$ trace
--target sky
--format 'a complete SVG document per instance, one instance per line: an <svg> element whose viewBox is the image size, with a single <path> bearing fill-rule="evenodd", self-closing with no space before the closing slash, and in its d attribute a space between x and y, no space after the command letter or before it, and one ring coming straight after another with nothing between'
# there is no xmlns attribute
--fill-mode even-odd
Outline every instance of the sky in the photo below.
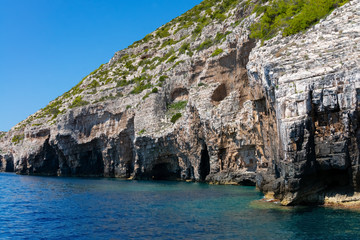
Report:
<svg viewBox="0 0 360 240"><path fill-rule="evenodd" d="M154 30L190 9L201 2L201 0L182 0L178 1L164 0L138 0L134 1L122 0L0 0L0 131L6 131L38 110L46 106L49 102L72 88L84 77L104 63L108 62L115 52L125 48Z"/></svg>

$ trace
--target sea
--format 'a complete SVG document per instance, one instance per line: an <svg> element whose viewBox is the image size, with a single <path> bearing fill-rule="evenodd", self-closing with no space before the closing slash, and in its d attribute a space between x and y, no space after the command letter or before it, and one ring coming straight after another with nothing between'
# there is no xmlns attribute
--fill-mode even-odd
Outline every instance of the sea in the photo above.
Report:
<svg viewBox="0 0 360 240"><path fill-rule="evenodd" d="M167 181L135 181L106 178L77 178L24 176L8 173L0 173L0 239L142 239L244 239L305 239L360 239L360 211L322 207L282 207L275 203L269 203L263 200L263 195L254 187L250 187Z"/></svg>

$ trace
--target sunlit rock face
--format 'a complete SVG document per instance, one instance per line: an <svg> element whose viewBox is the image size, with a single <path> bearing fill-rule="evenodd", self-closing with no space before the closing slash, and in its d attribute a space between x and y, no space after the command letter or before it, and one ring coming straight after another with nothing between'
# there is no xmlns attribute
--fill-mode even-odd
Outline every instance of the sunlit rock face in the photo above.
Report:
<svg viewBox="0 0 360 240"><path fill-rule="evenodd" d="M204 27L199 35L194 35L194 26L178 30L174 27L168 27L169 36L159 38L156 31L147 40L140 41L127 49L117 52L109 62L85 78L74 88L16 126L7 133L0 133L0 171L14 171L20 174L71 176L98 176L141 179L203 181L222 184L255 185L269 197L281 200L284 205L323 203L327 201L344 201L359 201L355 192L360 191L359 154L360 135L359 120L360 78L360 1L351 1L333 12L325 19L304 33L284 38L279 36L263 43L249 38L249 26L257 19L251 8L241 3L229 11L225 21L216 21ZM209 39L213 42L203 49L201 45Z"/></svg>

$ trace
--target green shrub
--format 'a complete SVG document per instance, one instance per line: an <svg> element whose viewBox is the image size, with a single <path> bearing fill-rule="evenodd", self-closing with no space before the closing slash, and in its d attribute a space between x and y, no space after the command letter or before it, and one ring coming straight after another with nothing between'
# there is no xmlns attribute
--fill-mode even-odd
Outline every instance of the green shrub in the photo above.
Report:
<svg viewBox="0 0 360 240"><path fill-rule="evenodd" d="M146 89L148 89L152 87L153 86L149 83L148 83L141 82L137 84L130 93L133 94L138 94L145 90Z"/></svg>
<svg viewBox="0 0 360 240"><path fill-rule="evenodd" d="M133 66L131 61L127 61L129 62L126 62L125 67L129 69L129 71L136 71L137 69L137 67Z"/></svg>
<svg viewBox="0 0 360 240"><path fill-rule="evenodd" d="M144 100L150 96L150 93L146 93L143 97L142 99Z"/></svg>
<svg viewBox="0 0 360 240"><path fill-rule="evenodd" d="M180 101L173 103L170 105L168 107L169 110L181 110L185 109L186 105L187 105L188 101L184 100L186 101Z"/></svg>
<svg viewBox="0 0 360 240"><path fill-rule="evenodd" d="M166 42L165 40L161 46L161 48L163 48L167 46L172 45L177 43L178 42L172 39L167 39Z"/></svg>
<svg viewBox="0 0 360 240"><path fill-rule="evenodd" d="M166 63L170 63L175 61L177 58L178 57L174 55L172 56L168 59Z"/></svg>
<svg viewBox="0 0 360 240"><path fill-rule="evenodd" d="M163 82L168 78L170 78L168 76L164 75L163 75L159 77L159 81L162 82Z"/></svg>
<svg viewBox="0 0 360 240"><path fill-rule="evenodd" d="M212 46L213 45L213 41L209 39L206 40L199 45L196 49L198 51L200 51L208 48Z"/></svg>
<svg viewBox="0 0 360 240"><path fill-rule="evenodd" d="M126 54L120 58L120 62L123 62L128 60L130 56L127 54Z"/></svg>
<svg viewBox="0 0 360 240"><path fill-rule="evenodd" d="M225 32L227 33L222 33L218 32L214 40L215 43L221 43L225 38L225 37L231 33L230 31Z"/></svg>
<svg viewBox="0 0 360 240"><path fill-rule="evenodd" d="M107 78L105 82L105 84L107 84L113 80L113 78Z"/></svg>
<svg viewBox="0 0 360 240"><path fill-rule="evenodd" d="M57 98L49 104L44 108L43 108L41 113L36 117L38 118L42 118L46 116L47 115L53 115L53 118L56 118L60 112L59 108L62 106L62 101L58 98Z"/></svg>
<svg viewBox="0 0 360 240"><path fill-rule="evenodd" d="M120 80L119 82L118 80L116 87L121 87L126 86L130 84L131 83L126 80Z"/></svg>
<svg viewBox="0 0 360 240"><path fill-rule="evenodd" d="M202 31L204 27L202 24L198 24L195 28L192 33L193 35L193 37L195 37L199 35Z"/></svg>
<svg viewBox="0 0 360 240"><path fill-rule="evenodd" d="M88 86L88 88L95 88L101 85L95 80L93 80Z"/></svg>
<svg viewBox="0 0 360 240"><path fill-rule="evenodd" d="M250 37L265 40L272 38L280 31L282 31L282 35L285 36L295 34L308 28L316 23L322 18L329 14L333 9L346 3L349 0L273 0L266 6L257 6L253 9L258 13L264 13L259 22L251 25L251 33Z"/></svg>
<svg viewBox="0 0 360 240"><path fill-rule="evenodd" d="M146 81L150 82L152 78L152 76L148 74L144 74L138 77L136 77L130 81L132 82L130 83L138 83Z"/></svg>
<svg viewBox="0 0 360 240"><path fill-rule="evenodd" d="M142 40L143 43L147 43L148 42L152 39L153 39L153 35L151 34L147 34Z"/></svg>
<svg viewBox="0 0 360 240"><path fill-rule="evenodd" d="M73 108L83 106L89 104L89 102L82 100L82 97L81 96L77 96L74 100L70 106L70 108Z"/></svg>
<svg viewBox="0 0 360 240"><path fill-rule="evenodd" d="M219 21L224 21L226 19L226 15L225 15L219 11L217 11L213 13L212 17L213 21L215 19Z"/></svg>
<svg viewBox="0 0 360 240"><path fill-rule="evenodd" d="M156 36L162 38L164 38L170 36L169 29L170 29L169 26L165 26L161 28L156 32Z"/></svg>
<svg viewBox="0 0 360 240"><path fill-rule="evenodd" d="M183 54L187 51L190 51L190 43L185 43L187 42L183 43L179 50L179 55L182 54Z"/></svg>
<svg viewBox="0 0 360 240"><path fill-rule="evenodd" d="M24 134L20 134L22 135L17 135L13 136L12 140L11 140L15 145L21 142L24 138Z"/></svg>
<svg viewBox="0 0 360 240"><path fill-rule="evenodd" d="M170 121L174 124L178 119L182 117L182 114L180 113L175 113L177 114L173 115Z"/></svg>
<svg viewBox="0 0 360 240"><path fill-rule="evenodd" d="M221 49L217 48L212 54L211 56L213 57L218 55L222 53L223 53L223 49Z"/></svg>
<svg viewBox="0 0 360 240"><path fill-rule="evenodd" d="M183 60L181 60L177 62L169 69L173 69L174 68L180 64L186 62Z"/></svg>
<svg viewBox="0 0 360 240"><path fill-rule="evenodd" d="M94 102L95 103L101 102L109 100L111 100L115 99L115 97L111 95L107 96L104 96Z"/></svg>
<svg viewBox="0 0 360 240"><path fill-rule="evenodd" d="M131 45L127 48L131 48L135 47L141 43L146 43L150 41L150 40L154 38L155 37L151 34L147 34L149 35L146 35L143 39L136 41Z"/></svg>

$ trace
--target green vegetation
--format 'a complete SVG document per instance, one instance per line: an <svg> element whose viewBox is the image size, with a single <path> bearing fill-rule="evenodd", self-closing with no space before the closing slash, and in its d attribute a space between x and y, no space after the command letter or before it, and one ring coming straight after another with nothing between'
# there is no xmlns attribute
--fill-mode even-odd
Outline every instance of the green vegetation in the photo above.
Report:
<svg viewBox="0 0 360 240"><path fill-rule="evenodd" d="M126 86L130 84L130 82L126 80L120 80L119 82L118 80L116 87L121 87Z"/></svg>
<svg viewBox="0 0 360 240"><path fill-rule="evenodd" d="M150 96L150 94L157 93L158 93L158 87L157 89L156 87L152 89L152 91L145 94L142 99L144 100Z"/></svg>
<svg viewBox="0 0 360 240"><path fill-rule="evenodd" d="M170 78L168 76L164 75L163 75L159 77L159 81L162 82L163 82L168 78Z"/></svg>
<svg viewBox="0 0 360 240"><path fill-rule="evenodd" d="M146 89L148 89L152 87L153 86L149 83L139 82L141 83L138 83L130 93L133 94L138 94L145 90Z"/></svg>
<svg viewBox="0 0 360 240"><path fill-rule="evenodd" d="M128 60L130 56L127 54L126 54L120 58L120 62L124 62Z"/></svg>
<svg viewBox="0 0 360 240"><path fill-rule="evenodd" d="M141 43L146 43L150 41L150 40L154 38L155 37L151 34L146 35L143 39L142 39L133 43L133 44L128 47L128 48L132 48L135 47Z"/></svg>
<svg viewBox="0 0 360 240"><path fill-rule="evenodd" d="M183 43L179 50L179 55L184 54L187 52L188 52L188 55L191 56L192 56L191 48L190 47L190 43L184 42L186 43Z"/></svg>
<svg viewBox="0 0 360 240"><path fill-rule="evenodd" d="M254 38L265 40L272 38L281 30L283 36L288 36L302 31L317 23L320 19L324 17L337 7L345 4L349 0L273 0L266 6L256 5L254 11L258 14L264 13L259 22L255 23L251 26L251 37Z"/></svg>
<svg viewBox="0 0 360 240"><path fill-rule="evenodd" d="M198 51L200 51L208 48L212 46L213 45L213 41L209 39L206 40L199 45L196 49Z"/></svg>
<svg viewBox="0 0 360 240"><path fill-rule="evenodd" d="M151 92L149 92L145 94L142 99L144 100L149 97Z"/></svg>
<svg viewBox="0 0 360 240"><path fill-rule="evenodd" d="M17 135L13 136L12 140L11 140L15 145L21 142L24 138L24 134L20 134L22 135Z"/></svg>
<svg viewBox="0 0 360 240"><path fill-rule="evenodd" d="M168 59L166 63L170 63L174 62L177 58L178 57L174 55L172 56Z"/></svg>
<svg viewBox="0 0 360 240"><path fill-rule="evenodd" d="M152 84L150 82L152 78L152 76L145 74L141 76L133 79L131 82L136 84L134 88L130 93L133 94L138 94L145 90L146 89L148 89L152 87Z"/></svg>
<svg viewBox="0 0 360 240"><path fill-rule="evenodd" d="M172 45L178 42L174 41L176 40L171 39L167 39L166 42L165 40L161 46L161 48L163 48L167 46Z"/></svg>
<svg viewBox="0 0 360 240"><path fill-rule="evenodd" d="M221 49L217 48L212 54L211 56L214 57L222 53L223 53L223 49Z"/></svg>
<svg viewBox="0 0 360 240"><path fill-rule="evenodd" d="M167 26L170 24L168 24L166 25L158 30L157 29L156 35L157 37L164 38L170 36L169 29L170 31L170 26Z"/></svg>
<svg viewBox="0 0 360 240"><path fill-rule="evenodd" d="M128 69L130 72L138 70L137 69L137 67L133 65L132 66L132 61L129 61L125 63L125 67L128 68Z"/></svg>
<svg viewBox="0 0 360 240"><path fill-rule="evenodd" d="M129 74L131 72L127 71L123 71L122 68L118 68L113 71L114 76L117 76L123 79L127 79L126 78Z"/></svg>
<svg viewBox="0 0 360 240"><path fill-rule="evenodd" d="M89 104L89 102L82 100L82 97L81 96L77 96L74 100L70 106L70 108L73 108L83 106Z"/></svg>
<svg viewBox="0 0 360 240"><path fill-rule="evenodd" d="M228 31L226 33L222 33L218 32L214 40L215 43L221 43L226 37L228 35L232 32Z"/></svg>
<svg viewBox="0 0 360 240"><path fill-rule="evenodd" d="M141 135L145 133L146 131L147 130L143 129L139 131L138 134L139 135Z"/></svg>
<svg viewBox="0 0 360 240"><path fill-rule="evenodd" d="M195 28L192 33L192 37L194 38L200 34L201 34L202 31L204 27L210 24L211 23L211 19L204 16L198 19L198 23L196 27Z"/></svg>
<svg viewBox="0 0 360 240"><path fill-rule="evenodd" d="M94 102L95 103L96 103L109 100L113 100L117 98L123 97L123 94L120 92L119 91L116 95L112 95L104 96Z"/></svg>
<svg viewBox="0 0 360 240"><path fill-rule="evenodd" d="M62 106L62 101L58 98L53 101L44 108L43 107L41 114L35 117L40 118L42 118L48 115L53 115L52 118L53 119L54 119L62 112L58 109ZM28 124L33 120L31 116L26 122Z"/></svg>
<svg viewBox="0 0 360 240"><path fill-rule="evenodd" d="M168 107L169 110L181 110L185 109L186 105L187 105L188 101L184 100L186 101L180 101L173 103L170 105Z"/></svg>
<svg viewBox="0 0 360 240"><path fill-rule="evenodd" d="M179 60L181 61L177 61L170 69L174 68L180 64L186 62L183 60Z"/></svg>
<svg viewBox="0 0 360 240"><path fill-rule="evenodd" d="M156 65L157 66L161 64L161 63L165 61L176 52L174 50L172 47L162 58L156 57L155 56L154 61L158 61Z"/></svg>
<svg viewBox="0 0 360 240"><path fill-rule="evenodd" d="M182 114L180 113L175 113L177 114L173 115L170 121L174 124L178 119L182 117Z"/></svg>
<svg viewBox="0 0 360 240"><path fill-rule="evenodd" d="M95 80L93 80L88 86L88 88L95 88L101 85Z"/></svg>
<svg viewBox="0 0 360 240"><path fill-rule="evenodd" d="M222 21L226 19L228 11L235 7L239 2L239 0L225 0L221 1L215 0L204 0L198 5L184 14L177 18L172 21L173 24L179 23L178 27L175 32L175 33L183 29L188 28L196 24L196 27L193 32L193 37L195 37L201 33L204 27L211 23L214 20ZM215 9L212 12L212 6Z"/></svg>

